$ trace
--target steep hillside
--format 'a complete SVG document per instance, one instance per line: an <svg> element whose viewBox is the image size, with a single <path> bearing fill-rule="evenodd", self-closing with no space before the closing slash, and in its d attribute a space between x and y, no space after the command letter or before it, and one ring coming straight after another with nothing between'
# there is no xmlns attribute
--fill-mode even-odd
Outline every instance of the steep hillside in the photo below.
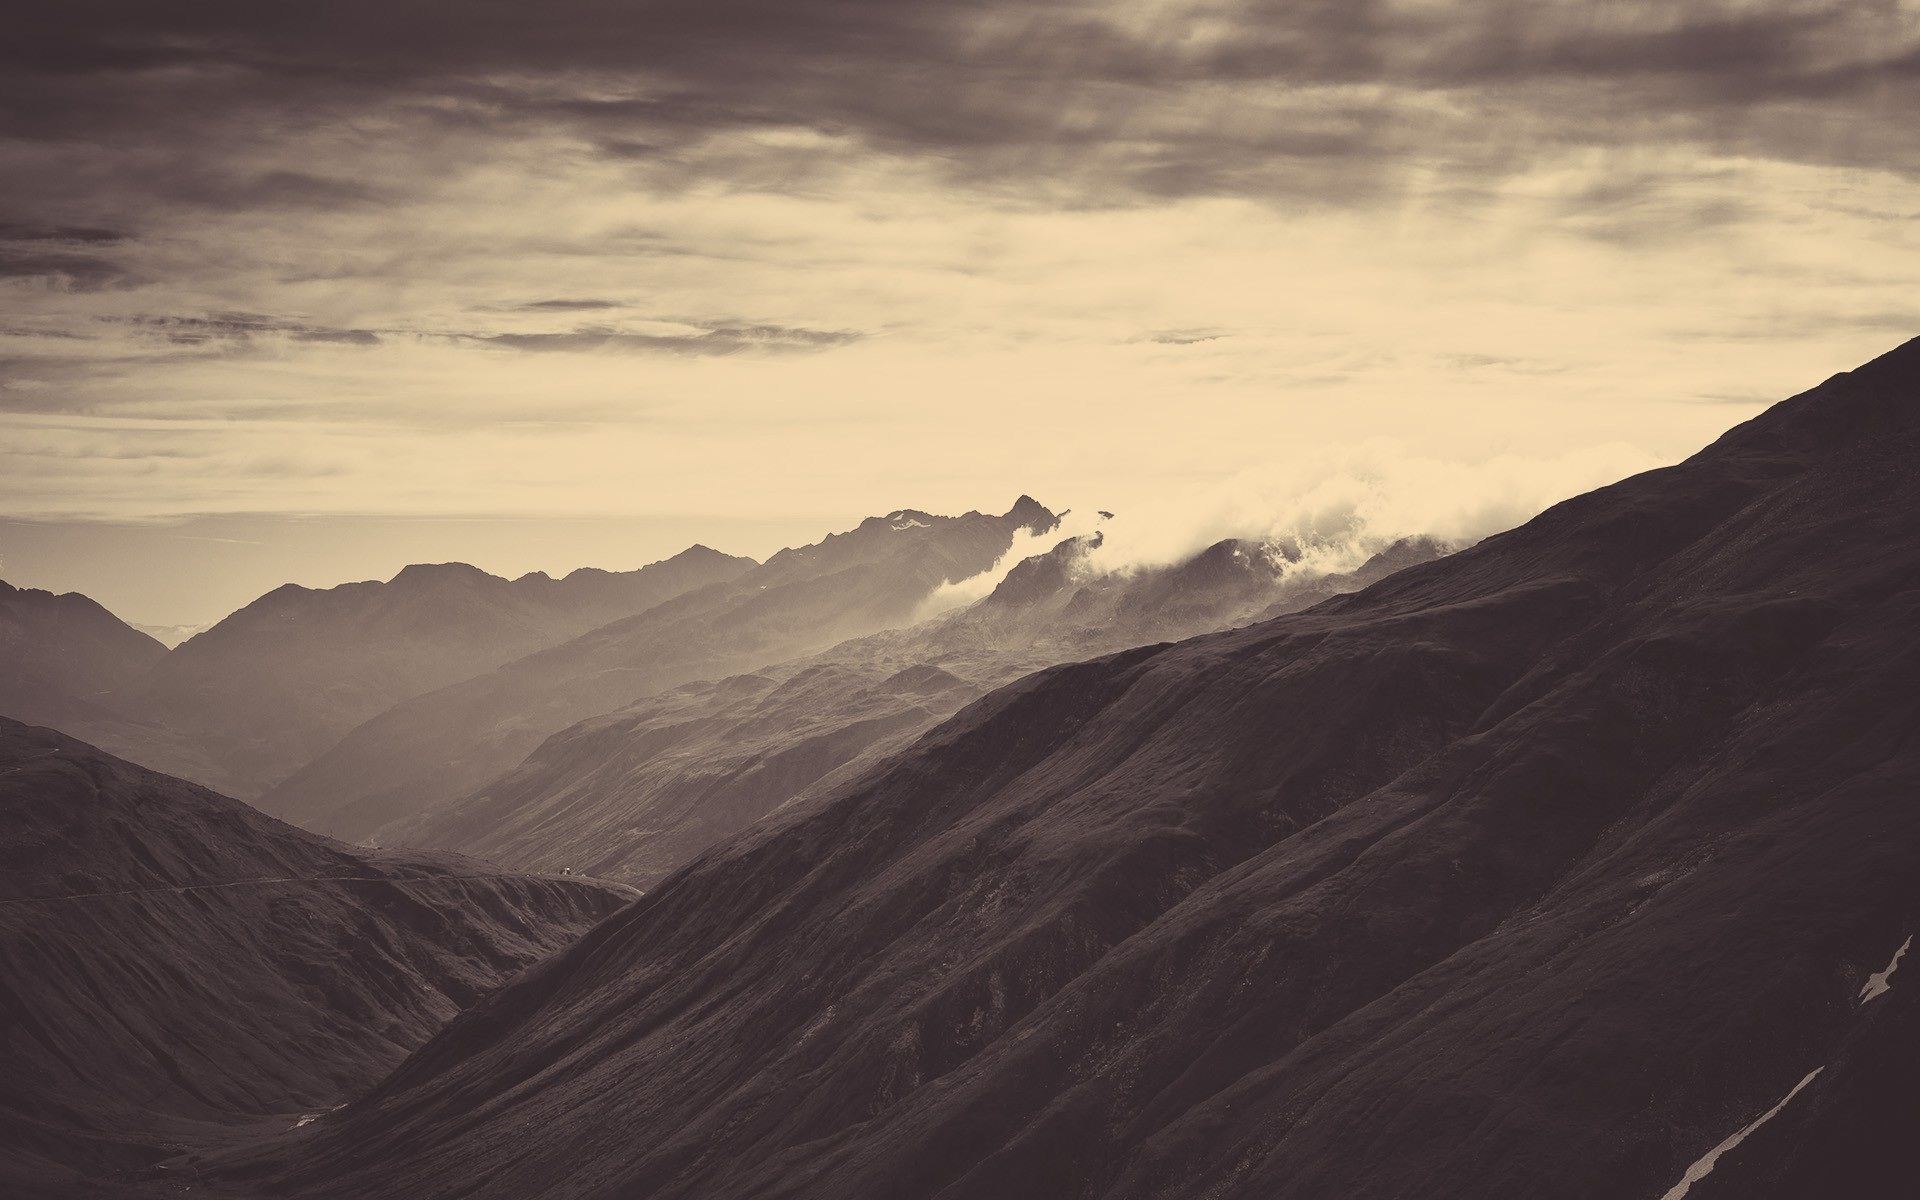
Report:
<svg viewBox="0 0 1920 1200"><path fill-rule="evenodd" d="M88 596L15 588L0 581L0 717L54 727L137 758L156 769L199 779L216 786L234 786L243 782L216 761L192 738L127 710L123 694L167 654L166 648L152 637L129 626Z"/></svg>
<svg viewBox="0 0 1920 1200"><path fill-rule="evenodd" d="M624 900L624 894L594 882L515 875L458 856L374 854L305 834L205 789L134 766L52 731L0 720L0 1194L38 1197L64 1194L187 1149L203 1148L338 1105L379 1077L455 1013L529 963L559 948Z"/></svg>
<svg viewBox="0 0 1920 1200"><path fill-rule="evenodd" d="M384 582L362 581L319 591L289 584L256 600L168 654L116 701L119 707L198 745L242 796L254 797L327 749L357 724L410 697L490 671L501 664L694 590L737 577L757 564L699 546L629 573L582 569L557 580L539 572L509 581L463 564L413 565ZM113 748L145 762L140 745L112 743Z"/></svg>
<svg viewBox="0 0 1920 1200"><path fill-rule="evenodd" d="M1396 544L1350 573L1318 575L1295 571L1298 560L1269 548L1226 541L1181 564L1115 574L1090 572L1084 565L1089 539L1072 539L1016 567L992 594L971 607L917 625L849 641L818 655L720 681L690 684L556 733L509 773L478 791L377 831L379 842L461 850L522 868L553 870L568 866L649 888L708 847L861 763L899 747L986 691L1054 663L1246 623L1256 617L1301 608L1442 552L1432 542Z"/></svg>
<svg viewBox="0 0 1920 1200"><path fill-rule="evenodd" d="M160 642L126 624L96 602L78 593L58 594L36 589L21 589L0 581L0 715L18 720L48 723L101 715L104 697L138 678L167 652Z"/></svg>
<svg viewBox="0 0 1920 1200"><path fill-rule="evenodd" d="M1239 630L1049 670L981 699L898 755L703 857L563 953L453 1023L361 1102L220 1166L225 1185L316 1197L701 1197L1182 1198L1657 1197L1823 1065L1801 1100L1819 1100L1754 1175L1760 1197L1803 1196L1778 1171L1831 1160L1847 1114L1912 1104L1913 1072L1876 1070L1874 1030L1905 1001L1860 998L1920 918L1920 341L1770 410L1690 460L1563 503L1519 529L1305 611Z"/></svg>
<svg viewBox="0 0 1920 1200"><path fill-rule="evenodd" d="M1008 549L1017 531L1051 529L1057 519L1030 498L1022 497L1007 514L945 517L909 510L874 518L812 546L782 551L736 579L671 601L457 685L404 702L354 730L339 745L262 798L262 807L325 833L357 840L444 799L464 795L514 767L547 736L582 720L614 710L642 696L695 680L713 679L804 654L873 630L907 622L936 587L986 571Z"/></svg>

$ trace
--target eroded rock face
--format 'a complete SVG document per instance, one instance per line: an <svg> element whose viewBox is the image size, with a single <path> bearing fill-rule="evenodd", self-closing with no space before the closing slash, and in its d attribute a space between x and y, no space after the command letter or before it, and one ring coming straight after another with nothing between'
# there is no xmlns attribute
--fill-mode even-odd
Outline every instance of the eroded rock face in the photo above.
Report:
<svg viewBox="0 0 1920 1200"><path fill-rule="evenodd" d="M515 875L456 855L382 854L309 835L204 789L134 766L50 730L0 720L0 1193L39 1196L108 1183L125 1171L341 1104L377 1079L466 1005L494 990L517 970L563 946L626 900L626 893L591 881Z"/></svg>
<svg viewBox="0 0 1920 1200"><path fill-rule="evenodd" d="M1823 1063L1828 1068L1772 1122L1699 1184L1783 1197L1834 1159L1833 1131L1851 1112L1913 1104L1913 1072L1875 1071L1876 1049L1912 1045L1899 985L1862 1014L1861 988L1916 924L1920 795L1920 342L1771 409L1686 462L1559 504L1522 528L1312 609L1235 631L1048 670L985 697L872 770L710 853L548 963L462 1016L345 1113L224 1163L224 1175L311 1197L1195 1197L1653 1197ZM1855 1176L1891 1161L1884 1148L1855 1164Z"/></svg>

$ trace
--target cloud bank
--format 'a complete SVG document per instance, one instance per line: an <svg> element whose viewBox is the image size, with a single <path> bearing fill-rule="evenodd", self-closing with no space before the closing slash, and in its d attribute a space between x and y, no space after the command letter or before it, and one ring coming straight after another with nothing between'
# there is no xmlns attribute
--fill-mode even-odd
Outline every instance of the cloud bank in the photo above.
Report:
<svg viewBox="0 0 1920 1200"><path fill-rule="evenodd" d="M1385 433L1446 461L1547 458L1620 441L1660 458L1685 452L1761 406L1918 331L1920 13L1911 2L1383 0L964 1L478 5L402 0L316 6L85 0L12 13L0 84L0 512L50 520L181 520L209 514L680 514L755 520L800 514L826 529L905 503L957 512L1027 490L1146 514L1229 477Z"/></svg>

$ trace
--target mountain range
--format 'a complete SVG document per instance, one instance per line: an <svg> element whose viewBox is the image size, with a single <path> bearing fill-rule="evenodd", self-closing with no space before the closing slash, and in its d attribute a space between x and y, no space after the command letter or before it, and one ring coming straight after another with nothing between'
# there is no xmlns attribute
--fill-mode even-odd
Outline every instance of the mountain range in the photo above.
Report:
<svg viewBox="0 0 1920 1200"><path fill-rule="evenodd" d="M389 583L273 594L170 653L81 597L0 591L7 705L62 729L0 724L0 1190L47 1197L383 1200L546 1198L1003 1200L1796 1198L1910 1192L1905 1133L1920 1116L1920 998L1909 957L1920 895L1920 339L1771 408L1684 461L1575 498L1471 547L1410 538L1321 574L1304 547L1228 539L1173 564L1117 569L1029 497L1001 515L897 511L759 564L698 552L687 568L541 608L542 586L453 567L412 568ZM319 833L116 756L110 739L260 783L321 745L257 801ZM975 602L935 611L954 583L986 580ZM258 661L304 683L237 682Z"/></svg>
<svg viewBox="0 0 1920 1200"><path fill-rule="evenodd" d="M781 661L911 619L940 585L974 577L994 565L1020 532L1041 533L1058 525L1056 516L1024 495L1002 516L971 512L955 518L902 509L810 546L785 550L728 580L599 627L571 640L398 705L361 725L257 801L262 808L307 827L355 840L440 802L466 794L514 767L549 735L667 688Z"/></svg>
<svg viewBox="0 0 1920 1200"><path fill-rule="evenodd" d="M1317 602L1443 552L1430 538L1394 543L1349 573L1299 572L1299 555L1229 539L1177 564L1104 573L1085 566L1098 536L1069 539L1019 564L982 601L917 624L849 640L815 655L720 680L688 684L554 733L516 767L469 796L448 800L376 831L376 841L462 850L521 868L554 870L567 866L649 888L712 844L904 744L987 691L1051 664L1243 624Z"/></svg>
<svg viewBox="0 0 1920 1200"><path fill-rule="evenodd" d="M1775 407L1686 461L1562 503L1518 529L1303 610L1233 630L1045 669L976 700L911 744L712 849L542 965L460 1015L384 1081L337 1113L219 1158L208 1174L226 1186L311 1197L1126 1197L1570 1197L1871 1194L1912 1173L1898 1129L1917 1101L1911 1057L1915 1007L1896 955L1920 918L1920 649L1920 341Z"/></svg>

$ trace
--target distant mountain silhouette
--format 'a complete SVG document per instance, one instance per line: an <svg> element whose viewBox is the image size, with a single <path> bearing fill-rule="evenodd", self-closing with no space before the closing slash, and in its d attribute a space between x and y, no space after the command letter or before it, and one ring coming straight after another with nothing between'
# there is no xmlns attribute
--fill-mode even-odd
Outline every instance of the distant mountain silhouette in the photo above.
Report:
<svg viewBox="0 0 1920 1200"><path fill-rule="evenodd" d="M215 780L245 798L256 796L326 750L357 724L410 697L492 670L501 664L696 589L735 577L757 564L697 545L666 560L626 573L581 568L558 580L538 572L511 581L460 563L409 565L387 582L360 582L317 591L291 584L275 589L183 643L113 698L117 709L196 745L220 772ZM110 748L148 762L150 749L137 739L106 739Z"/></svg>
<svg viewBox="0 0 1920 1200"><path fill-rule="evenodd" d="M1781 1106L1688 1193L1771 1199L1910 1192L1916 982L1888 970L1920 907L1920 341L1771 409L1687 461L1562 503L1520 528L1306 610L1227 632L1048 669L984 697L898 753L712 850L542 966L466 1012L346 1110L222 1159L212 1174L277 1195L338 1198L809 1197L969 1200L1658 1197L1706 1164L1711 1151Z"/></svg>
<svg viewBox="0 0 1920 1200"><path fill-rule="evenodd" d="M821 649L853 636L907 622L939 585L978 575L1008 550L1017 531L1052 529L1057 518L1024 495L1006 514L945 517L908 509L872 519L811 546L782 550L757 567L457 684L409 699L365 722L324 754L259 799L262 808L326 833L357 840L446 799L466 794L515 766L548 735L686 681L720 677Z"/></svg>
<svg viewBox="0 0 1920 1200"><path fill-rule="evenodd" d="M21 589L0 581L0 715L29 722L52 723L100 715L104 698L138 678L167 652L157 640L132 628L90 598L76 593L58 594L36 589Z"/></svg>
<svg viewBox="0 0 1920 1200"><path fill-rule="evenodd" d="M304 1114L332 1108L367 1086L462 1006L497 986L518 968L556 949L623 901L622 894L594 882L515 876L459 856L377 854L306 834L202 788L134 766L61 734L0 719L0 1194L24 1198L93 1193L109 1177L189 1149L229 1141L242 1129L284 1128Z"/></svg>
<svg viewBox="0 0 1920 1200"><path fill-rule="evenodd" d="M791 801L909 740L993 687L1059 662L1228 627L1307 606L1443 552L1431 541L1397 543L1350 574L1316 575L1292 571L1295 561L1264 547L1225 541L1180 564L1114 573L1093 572L1084 565L1091 539L1071 539L1016 566L991 595L969 608L912 626L849 641L813 656L724 680L686 685L553 734L515 769L466 798L453 799L376 832L380 842L457 849L520 867L552 870L567 866L650 888L709 846Z"/></svg>

